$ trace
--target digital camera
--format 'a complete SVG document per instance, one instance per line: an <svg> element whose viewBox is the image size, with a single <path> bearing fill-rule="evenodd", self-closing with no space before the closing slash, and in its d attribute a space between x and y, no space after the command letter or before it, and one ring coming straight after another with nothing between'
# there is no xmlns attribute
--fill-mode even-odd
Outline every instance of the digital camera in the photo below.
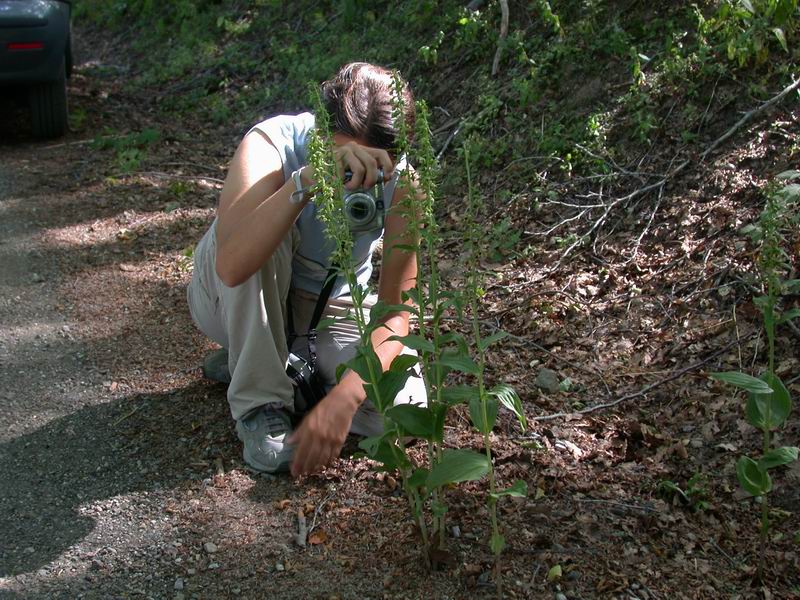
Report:
<svg viewBox="0 0 800 600"><path fill-rule="evenodd" d="M384 180L383 170L379 169L378 178L374 187L370 189L361 189L352 191L344 189L344 211L351 233L362 233L384 228L385 215L384 192L383 184ZM351 171L345 171L345 183L349 182L352 177Z"/></svg>

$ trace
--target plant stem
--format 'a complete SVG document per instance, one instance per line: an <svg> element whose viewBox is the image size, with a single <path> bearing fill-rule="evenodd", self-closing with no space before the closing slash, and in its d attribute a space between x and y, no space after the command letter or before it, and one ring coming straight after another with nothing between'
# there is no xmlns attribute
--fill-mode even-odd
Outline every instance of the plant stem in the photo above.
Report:
<svg viewBox="0 0 800 600"><path fill-rule="evenodd" d="M475 197L471 176L469 154L469 148L465 146L465 158L468 192L468 217L473 227L468 234L471 253L467 277L467 291L472 319L473 337L477 346L478 367L477 372L478 391L483 429L484 448L488 464L489 496L487 501L492 529L492 545L495 562L495 580L498 598L502 598L502 574L500 566L502 547L496 540L501 539L497 516L497 488L492 457L491 430L489 422L488 396L485 385L485 350L481 343L480 323L478 316L478 299L480 295L479 273L478 272L481 253L480 242L474 226L477 222L479 202Z"/></svg>

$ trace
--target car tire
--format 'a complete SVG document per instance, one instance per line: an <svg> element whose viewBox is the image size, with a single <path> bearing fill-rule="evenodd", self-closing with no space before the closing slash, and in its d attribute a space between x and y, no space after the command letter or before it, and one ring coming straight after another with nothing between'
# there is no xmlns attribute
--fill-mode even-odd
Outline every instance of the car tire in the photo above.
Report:
<svg viewBox="0 0 800 600"><path fill-rule="evenodd" d="M66 133L68 122L66 81L66 70L62 68L58 79L51 82L36 84L30 88L29 95L33 134L37 137L46 139L60 137Z"/></svg>

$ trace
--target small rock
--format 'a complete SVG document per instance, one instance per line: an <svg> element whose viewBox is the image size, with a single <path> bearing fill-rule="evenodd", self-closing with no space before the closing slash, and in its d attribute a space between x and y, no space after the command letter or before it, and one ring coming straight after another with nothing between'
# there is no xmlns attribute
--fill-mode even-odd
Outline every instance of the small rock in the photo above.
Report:
<svg viewBox="0 0 800 600"><path fill-rule="evenodd" d="M174 589L180 591L184 589L184 582L183 578L179 577L175 580L174 587Z"/></svg>
<svg viewBox="0 0 800 600"><path fill-rule="evenodd" d="M192 568L188 568L190 569L187 569L187 575L195 575L196 573L196 569Z"/></svg>
<svg viewBox="0 0 800 600"><path fill-rule="evenodd" d="M560 387L559 388L560 383L558 375L555 371L547 368L541 368L534 382L535 385L541 389L550 393L555 393L559 391Z"/></svg>
<svg viewBox="0 0 800 600"><path fill-rule="evenodd" d="M215 562L213 562L208 565L208 569L210 570L217 569L220 567L219 563Z"/></svg>
<svg viewBox="0 0 800 600"><path fill-rule="evenodd" d="M35 549L32 547L29 547L25 548L24 552L28 554L31 554L35 552Z"/></svg>
<svg viewBox="0 0 800 600"><path fill-rule="evenodd" d="M183 600L185 599L185 595L181 592L175 593L174 600Z"/></svg>
<svg viewBox="0 0 800 600"><path fill-rule="evenodd" d="M559 592L555 594L555 600L568 600L567 596L564 594L560 592Z"/></svg>
<svg viewBox="0 0 800 600"><path fill-rule="evenodd" d="M461 536L461 531L459 525L455 525L451 527L451 534L453 538L460 538Z"/></svg>
<svg viewBox="0 0 800 600"><path fill-rule="evenodd" d="M203 546L204 550L208 553L211 554L216 553L218 549L217 545L212 542L206 542Z"/></svg>
<svg viewBox="0 0 800 600"><path fill-rule="evenodd" d="M285 568L283 564L282 563L278 563L275 565L276 571L277 571L281 572L285 570Z"/></svg>

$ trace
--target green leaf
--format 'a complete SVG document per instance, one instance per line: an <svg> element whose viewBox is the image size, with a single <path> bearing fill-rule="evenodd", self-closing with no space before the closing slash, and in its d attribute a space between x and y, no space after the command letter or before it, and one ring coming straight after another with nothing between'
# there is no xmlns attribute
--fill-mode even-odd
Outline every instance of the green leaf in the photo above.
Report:
<svg viewBox="0 0 800 600"><path fill-rule="evenodd" d="M737 477L742 488L747 492L754 496L761 496L769 492L772 487L772 482L767 472L760 469L757 463L747 456L742 456L737 462L736 467Z"/></svg>
<svg viewBox="0 0 800 600"><path fill-rule="evenodd" d="M771 394L772 390L767 383L761 379L756 378L741 372L719 372L709 374L712 378L748 391L759 394Z"/></svg>
<svg viewBox="0 0 800 600"><path fill-rule="evenodd" d="M774 15L773 17L775 22L782 25L787 23L796 9L797 7L797 0L778 0Z"/></svg>
<svg viewBox="0 0 800 600"><path fill-rule="evenodd" d="M416 351L433 352L434 348L433 343L426 339L416 334L410 334L405 336L391 336L386 339L393 341L398 341L402 343L407 347Z"/></svg>
<svg viewBox="0 0 800 600"><path fill-rule="evenodd" d="M464 449L449 449L444 451L441 460L432 467L427 479L427 488L432 489L448 484L480 479L488 472L490 466L486 455Z"/></svg>
<svg viewBox="0 0 800 600"><path fill-rule="evenodd" d="M492 553L496 556L502 553L505 546L505 538L500 534L496 532L493 532L490 543L490 548Z"/></svg>
<svg viewBox="0 0 800 600"><path fill-rule="evenodd" d="M480 397L472 397L469 402L470 417L473 424L480 433L485 434L489 433L493 428L496 420L498 409L498 404L495 398L487 397L485 400L485 406L486 418L484 418L484 403Z"/></svg>
<svg viewBox="0 0 800 600"><path fill-rule="evenodd" d="M416 309L410 305L402 304L388 304L382 301L378 301L370 310L370 325L379 322L389 314L393 313L404 312L415 313Z"/></svg>
<svg viewBox="0 0 800 600"><path fill-rule="evenodd" d="M462 353L468 353L468 345L464 336L455 332L449 332L440 336L439 340L442 347L453 343Z"/></svg>
<svg viewBox="0 0 800 600"><path fill-rule="evenodd" d="M428 440L432 439L434 431L434 416L429 408L425 408L409 404L401 404L386 410L386 415L402 427L404 431L413 436L422 438Z"/></svg>
<svg viewBox="0 0 800 600"><path fill-rule="evenodd" d="M407 481L408 485L414 488L418 488L424 485L429 474L429 470L425 468L416 468Z"/></svg>
<svg viewBox="0 0 800 600"><path fill-rule="evenodd" d="M547 576L547 581L552 582L557 580L561 578L563 574L561 565L558 564L549 569Z"/></svg>
<svg viewBox="0 0 800 600"><path fill-rule="evenodd" d="M762 430L766 429L773 430L782 425L786 420L791 410L791 399L788 391L780 379L775 375L767 372L760 377L764 381L775 391L767 394L749 394L745 409L746 418L750 424Z"/></svg>
<svg viewBox="0 0 800 600"><path fill-rule="evenodd" d="M365 438L359 442L359 447L364 450L369 458L380 463L384 469L389 471L401 468L410 468L411 465L403 450L398 447L393 441L389 439L389 433L384 435Z"/></svg>
<svg viewBox="0 0 800 600"><path fill-rule="evenodd" d="M786 39L784 31L780 28L776 27L771 30L779 42L784 51L788 53L788 48Z"/></svg>
<svg viewBox="0 0 800 600"><path fill-rule="evenodd" d="M444 387L440 393L441 401L449 406L465 403L469 402L473 397L478 397L479 392L478 388L474 386L469 386L464 385L460 386L452 386Z"/></svg>
<svg viewBox="0 0 800 600"><path fill-rule="evenodd" d="M432 404L430 408L434 416L434 437L433 441L442 443L444 438L444 427L447 411L449 407L443 403Z"/></svg>
<svg viewBox="0 0 800 600"><path fill-rule="evenodd" d="M799 451L797 447L783 447L771 450L762 456L758 463L760 470L765 471L780 466L788 464L798 460L798 453Z"/></svg>
<svg viewBox="0 0 800 600"><path fill-rule="evenodd" d="M318 332L328 328L335 324L337 321L337 319L332 317L321 318L316 328Z"/></svg>
<svg viewBox="0 0 800 600"><path fill-rule="evenodd" d="M365 381L369 382L373 379L370 374L370 369L375 375L379 375L382 371L382 366L379 359L371 345L367 346L360 345L356 350L355 356L345 364L354 371Z"/></svg>
<svg viewBox="0 0 800 600"><path fill-rule="evenodd" d="M782 181L790 181L796 179L800 179L800 171L796 170L789 170L781 173L775 178Z"/></svg>
<svg viewBox="0 0 800 600"><path fill-rule="evenodd" d="M417 288L412 288L402 292L401 297L404 302L410 300L416 305L419 306L421 305L419 291ZM416 251L416 248L409 247L412 251ZM401 248L399 246L395 246L395 248Z"/></svg>
<svg viewBox="0 0 800 600"><path fill-rule="evenodd" d="M751 1L749 0L740 0L740 4L753 16L756 12Z"/></svg>
<svg viewBox="0 0 800 600"><path fill-rule="evenodd" d="M477 375L479 371L478 365L468 356L461 354L446 353L442 355L439 361L435 363L451 369L469 374Z"/></svg>
<svg viewBox="0 0 800 600"><path fill-rule="evenodd" d="M499 341L508 337L510 335L504 331L497 331L497 332L485 338L480 338L478 341L478 347L481 351L485 350L493 344Z"/></svg>
<svg viewBox="0 0 800 600"><path fill-rule="evenodd" d="M390 371L399 372L405 372L419 363L419 357L412 354L399 354L392 362L389 369Z"/></svg>
<svg viewBox="0 0 800 600"><path fill-rule="evenodd" d="M794 308L790 310L781 314L776 323L778 325L786 323L795 319L796 318L800 317L800 308Z"/></svg>
<svg viewBox="0 0 800 600"><path fill-rule="evenodd" d="M527 497L528 488L526 482L522 480L517 480L511 487L498 491L490 495L498 499L501 496Z"/></svg>
<svg viewBox="0 0 800 600"><path fill-rule="evenodd" d="M527 429L527 421L521 401L515 390L510 386L506 384L499 384L487 392L498 399L504 407L514 413L518 420L523 432Z"/></svg>
<svg viewBox="0 0 800 600"><path fill-rule="evenodd" d="M391 407L394 403L397 396L405 387L409 377L414 375L413 371L409 370L399 371L390 370L382 373L379 379L377 389L380 395L380 399L370 396L375 408L381 413L385 412L387 408Z"/></svg>

